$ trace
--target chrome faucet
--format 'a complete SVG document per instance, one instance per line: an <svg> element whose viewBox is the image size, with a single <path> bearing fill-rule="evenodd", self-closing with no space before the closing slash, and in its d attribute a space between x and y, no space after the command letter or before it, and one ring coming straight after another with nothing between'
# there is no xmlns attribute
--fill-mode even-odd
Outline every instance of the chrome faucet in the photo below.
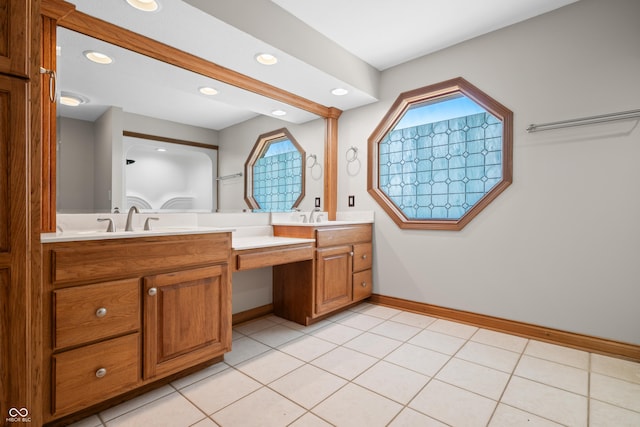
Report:
<svg viewBox="0 0 640 427"><path fill-rule="evenodd" d="M97 221L99 222L103 222L108 221L108 224L106 232L114 232L116 231L113 220L110 218L98 218Z"/></svg>
<svg viewBox="0 0 640 427"><path fill-rule="evenodd" d="M309 223L313 223L314 221L313 216L315 211L316 212L321 212L321 209L317 207L316 207L309 213L309 217L308 221Z"/></svg>
<svg viewBox="0 0 640 427"><path fill-rule="evenodd" d="M132 205L128 212L126 224L125 229L125 231L133 231L132 221L133 217L133 213L139 213L139 212L138 208L134 205Z"/></svg>

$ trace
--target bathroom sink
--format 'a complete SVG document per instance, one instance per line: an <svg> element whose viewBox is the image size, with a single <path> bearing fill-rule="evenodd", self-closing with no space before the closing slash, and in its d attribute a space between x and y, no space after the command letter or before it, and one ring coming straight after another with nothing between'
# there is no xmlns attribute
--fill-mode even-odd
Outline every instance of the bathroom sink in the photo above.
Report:
<svg viewBox="0 0 640 427"><path fill-rule="evenodd" d="M111 239L124 238L133 238L137 237L171 235L188 234L199 234L221 232L232 232L233 228L217 227L203 227L191 226L189 227L174 227L158 228L150 230L142 230L126 231L122 230L113 232L108 232L104 230L68 230L63 232L51 233L43 233L41 240L43 242L66 241Z"/></svg>

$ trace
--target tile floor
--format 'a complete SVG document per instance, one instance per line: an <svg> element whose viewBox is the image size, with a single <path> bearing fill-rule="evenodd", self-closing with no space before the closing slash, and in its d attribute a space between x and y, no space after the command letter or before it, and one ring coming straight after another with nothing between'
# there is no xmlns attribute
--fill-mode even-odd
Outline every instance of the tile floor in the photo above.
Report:
<svg viewBox="0 0 640 427"><path fill-rule="evenodd" d="M225 355L225 361L77 423L74 427L166 426L170 427L251 426L350 426L564 426L640 427L640 364L607 357L385 307L365 303L309 327L304 327L274 316L269 316L234 327L233 351Z"/></svg>

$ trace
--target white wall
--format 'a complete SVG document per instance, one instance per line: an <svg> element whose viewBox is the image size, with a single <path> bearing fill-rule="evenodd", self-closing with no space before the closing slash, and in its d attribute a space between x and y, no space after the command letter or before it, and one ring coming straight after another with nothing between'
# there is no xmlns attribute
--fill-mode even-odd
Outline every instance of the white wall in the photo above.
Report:
<svg viewBox="0 0 640 427"><path fill-rule="evenodd" d="M638 194L638 162L640 158L640 126L637 120L528 134L524 129L531 123L540 123L640 108L640 3L636 0L582 0L570 6L387 70L382 74L381 101L343 114L339 124L339 165L338 210L347 210L347 194L356 195L356 209L375 209L374 289L375 293L627 342L640 344L640 198ZM461 232L400 230L366 192L366 141L399 93L458 76L464 77L514 112L514 183ZM351 146L357 146L363 162L361 172L349 175L343 153Z"/></svg>
<svg viewBox="0 0 640 427"><path fill-rule="evenodd" d="M57 129L58 133L57 172L57 208L59 212L72 213L94 211L93 201L94 185L94 143L93 122L59 117Z"/></svg>

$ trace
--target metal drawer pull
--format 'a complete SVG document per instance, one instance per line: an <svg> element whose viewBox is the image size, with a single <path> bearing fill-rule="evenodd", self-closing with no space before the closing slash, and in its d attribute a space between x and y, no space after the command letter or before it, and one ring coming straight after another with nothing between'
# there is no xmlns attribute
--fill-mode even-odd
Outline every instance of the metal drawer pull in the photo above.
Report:
<svg viewBox="0 0 640 427"><path fill-rule="evenodd" d="M362 282L361 285L362 287L366 287L367 285L367 283L366 282Z"/></svg>
<svg viewBox="0 0 640 427"><path fill-rule="evenodd" d="M97 309L96 313L95 313L98 318L102 318L102 317L106 316L107 312L107 309L103 307L102 307L98 309Z"/></svg>
<svg viewBox="0 0 640 427"><path fill-rule="evenodd" d="M153 296L155 296L157 293L157 288L153 287L148 290L148 295Z"/></svg>
<svg viewBox="0 0 640 427"><path fill-rule="evenodd" d="M363 254L362 257L362 259L366 259L367 258L367 254Z"/></svg>
<svg viewBox="0 0 640 427"><path fill-rule="evenodd" d="M107 372L106 368L101 368L96 371L95 376L98 378L103 378L107 373Z"/></svg>
<svg viewBox="0 0 640 427"><path fill-rule="evenodd" d="M348 253L350 254L349 255L353 257L354 256L354 252L352 251Z"/></svg>

